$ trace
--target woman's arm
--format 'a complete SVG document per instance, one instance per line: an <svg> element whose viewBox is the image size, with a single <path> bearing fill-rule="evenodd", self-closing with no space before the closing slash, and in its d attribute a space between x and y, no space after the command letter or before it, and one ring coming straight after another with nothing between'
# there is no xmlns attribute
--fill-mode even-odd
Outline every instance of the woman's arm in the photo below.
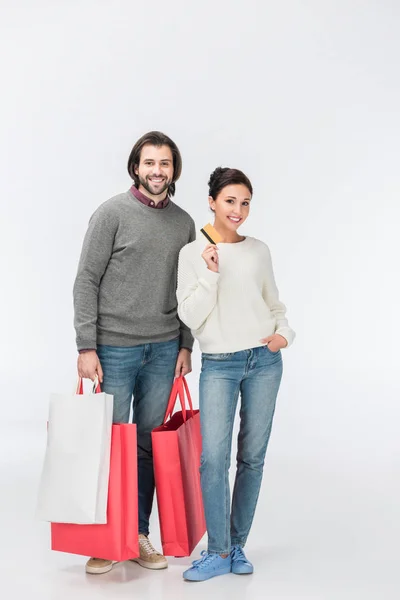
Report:
<svg viewBox="0 0 400 600"><path fill-rule="evenodd" d="M177 297L178 303L178 313L179 317L190 329L195 330L200 328L212 311L216 304L219 274L208 269L205 264L200 276L197 275L192 261L186 248L182 248L179 256Z"/></svg>
<svg viewBox="0 0 400 600"><path fill-rule="evenodd" d="M294 341L295 333L289 326L286 316L286 306L280 301L278 289L275 280L270 252L268 247L266 247L265 268L265 274L262 294L265 301L276 320L276 326L275 333L284 337L288 341L288 346Z"/></svg>

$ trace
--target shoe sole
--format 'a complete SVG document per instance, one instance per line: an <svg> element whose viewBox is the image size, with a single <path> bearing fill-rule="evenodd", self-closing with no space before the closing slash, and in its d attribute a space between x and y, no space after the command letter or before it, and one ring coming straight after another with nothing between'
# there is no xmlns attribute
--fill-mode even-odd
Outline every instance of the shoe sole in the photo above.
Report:
<svg viewBox="0 0 400 600"><path fill-rule="evenodd" d="M253 568L249 571L250 570L245 571L241 571L239 567L239 569L240 570L236 571L234 566L233 565L231 571L233 574L240 575L248 575L253 574L254 570L254 568Z"/></svg>
<svg viewBox="0 0 400 600"><path fill-rule="evenodd" d="M104 574L112 570L113 566L114 565L111 565L103 567L99 568L91 567L86 567L86 573L93 575L97 575Z"/></svg>
<svg viewBox="0 0 400 600"><path fill-rule="evenodd" d="M189 579L185 577L184 576L184 580L189 582L191 583L195 583L205 581L214 577L231 573L231 569L230 568L215 573L210 575L210 576L203 579Z"/></svg>
<svg viewBox="0 0 400 600"><path fill-rule="evenodd" d="M135 562L139 564L141 566L148 569L153 570L160 570L165 569L169 566L167 562L163 563L151 563L139 558L134 558L136 559L131 559L131 562Z"/></svg>

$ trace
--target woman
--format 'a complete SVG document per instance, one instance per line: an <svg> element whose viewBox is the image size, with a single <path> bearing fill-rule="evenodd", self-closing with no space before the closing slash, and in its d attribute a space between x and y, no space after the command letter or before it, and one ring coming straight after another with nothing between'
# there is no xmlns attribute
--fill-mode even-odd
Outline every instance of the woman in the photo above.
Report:
<svg viewBox="0 0 400 600"><path fill-rule="evenodd" d="M274 277L269 249L261 240L239 235L238 230L248 217L253 193L251 182L244 173L236 169L217 168L209 179L209 205L215 216L214 227L223 238L223 243L209 245L203 236L183 248L180 252L178 274L178 315L198 340L202 351L202 367L200 379L200 408L202 437L201 482L208 535L208 549L183 575L186 580L199 581L227 573L246 574L253 572L253 566L247 559L243 551L251 526L260 489L265 455L271 429L276 399L282 375L281 349L291 344L295 336L285 317L286 308L280 300ZM235 411L240 391L241 396L240 429L238 438L237 469L231 507L228 475Z"/></svg>

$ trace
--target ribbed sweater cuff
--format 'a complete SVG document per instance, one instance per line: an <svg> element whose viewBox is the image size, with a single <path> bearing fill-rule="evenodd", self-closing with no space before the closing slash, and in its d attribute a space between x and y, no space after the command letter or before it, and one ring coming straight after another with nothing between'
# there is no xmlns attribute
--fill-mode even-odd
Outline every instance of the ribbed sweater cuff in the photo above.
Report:
<svg viewBox="0 0 400 600"><path fill-rule="evenodd" d="M79 353L82 350L97 350L97 346L96 341L90 340L86 340L80 341L82 340L77 340L76 345L77 343L77 349Z"/></svg>
<svg viewBox="0 0 400 600"><path fill-rule="evenodd" d="M192 351L193 347L193 343L194 341L193 337L190 332L190 331L182 329L180 332L180 339L179 346L180 344L180 349L185 348L191 351Z"/></svg>
<svg viewBox="0 0 400 600"><path fill-rule="evenodd" d="M275 332L275 333L280 335L286 339L288 343L288 347L293 343L295 336L295 332L289 327L281 327L283 328L278 328Z"/></svg>

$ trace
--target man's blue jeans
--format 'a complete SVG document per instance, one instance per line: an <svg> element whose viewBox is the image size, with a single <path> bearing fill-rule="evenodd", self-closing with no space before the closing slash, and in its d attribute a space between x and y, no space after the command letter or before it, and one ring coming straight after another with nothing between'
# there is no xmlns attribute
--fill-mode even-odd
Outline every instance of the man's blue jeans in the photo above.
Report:
<svg viewBox="0 0 400 600"><path fill-rule="evenodd" d="M208 536L208 552L229 553L234 544L245 545L253 520L261 484L265 455L270 435L276 400L282 375L282 359L280 351L273 353L265 346L229 354L203 354L200 381L200 413L202 437L201 482ZM235 414L239 393L241 394L240 429L238 438L237 469L231 508L228 472L230 464L231 446Z"/></svg>
<svg viewBox="0 0 400 600"><path fill-rule="evenodd" d="M114 423L128 423L132 403L133 405L133 421L137 426L138 454L138 487L139 533L149 535L149 522L154 496L154 482L151 431L162 423L173 383L176 363L179 350L179 337L171 341L140 345L132 347L120 347L99 345L97 351L104 374L102 390L114 396L114 410L113 419Z"/></svg>

